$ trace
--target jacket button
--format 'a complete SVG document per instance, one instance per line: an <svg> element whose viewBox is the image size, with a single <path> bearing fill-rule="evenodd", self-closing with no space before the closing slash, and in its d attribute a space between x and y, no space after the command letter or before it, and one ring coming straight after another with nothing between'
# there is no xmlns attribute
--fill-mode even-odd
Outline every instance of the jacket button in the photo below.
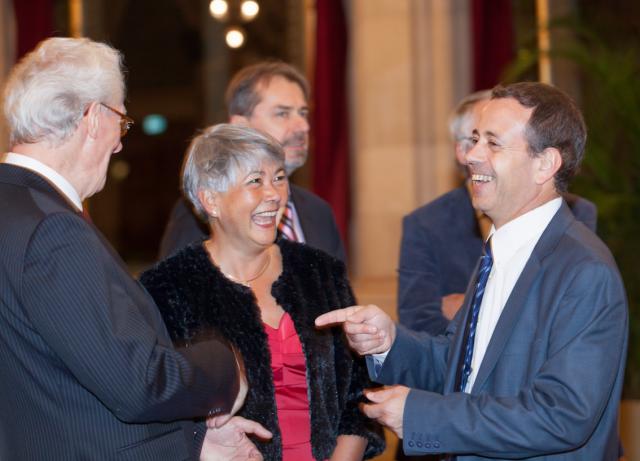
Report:
<svg viewBox="0 0 640 461"><path fill-rule="evenodd" d="M426 442L425 444L425 448L431 448L431 444L430 442Z"/></svg>
<svg viewBox="0 0 640 461"><path fill-rule="evenodd" d="M438 448L440 447L440 443L438 442L434 442L433 445L434 448Z"/></svg>
<svg viewBox="0 0 640 461"><path fill-rule="evenodd" d="M416 442L417 447L422 448L423 445L422 442L418 441L419 442Z"/></svg>
<svg viewBox="0 0 640 461"><path fill-rule="evenodd" d="M408 443L409 447L414 447L414 443L413 441L409 441Z"/></svg>

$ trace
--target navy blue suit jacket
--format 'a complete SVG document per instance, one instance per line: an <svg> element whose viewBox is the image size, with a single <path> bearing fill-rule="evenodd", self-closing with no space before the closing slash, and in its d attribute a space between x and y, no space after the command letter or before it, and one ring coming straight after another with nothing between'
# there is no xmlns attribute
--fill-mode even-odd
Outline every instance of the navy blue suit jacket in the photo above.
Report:
<svg viewBox="0 0 640 461"><path fill-rule="evenodd" d="M0 208L2 212L0 235L0 408L0 459L5 460L184 460L196 458L199 447L194 441L193 424L172 421L206 416L209 410L229 410L235 399L238 387L235 358L226 344L212 338L197 342L180 351L174 349L157 308L148 294L129 274L124 264L98 231L83 219L45 179L29 170L0 163Z"/></svg>
<svg viewBox="0 0 640 461"><path fill-rule="evenodd" d="M476 217L467 188L463 186L443 195L406 216L403 221L403 231L399 265L398 308L399 322L408 328L436 335L444 332L450 321L442 314L441 305L442 297L449 294L465 292L475 266L481 254L483 242ZM565 198L575 216L595 233L597 214L596 206L587 200L567 193Z"/></svg>
<svg viewBox="0 0 640 461"><path fill-rule="evenodd" d="M346 263L346 252L331 208L328 203L316 195L298 186L290 184L290 199L295 205L298 216L305 238L306 244L319 249ZM175 204L164 232L160 246L158 260L163 260L193 242L205 238L209 235L208 226L200 220L192 210L186 199L180 198Z"/></svg>
<svg viewBox="0 0 640 461"><path fill-rule="evenodd" d="M459 460L526 458L540 460L616 460L618 455L617 422L627 343L628 318L626 296L620 275L608 248L588 229L574 218L567 205L563 204L541 236L514 287L495 328L470 394L453 392L463 344L464 326L469 314L473 288L467 290L463 306L442 336L414 333L399 326L397 337L376 380L385 384L403 384L413 388L406 401L403 422L403 448L406 454L457 453Z"/></svg>

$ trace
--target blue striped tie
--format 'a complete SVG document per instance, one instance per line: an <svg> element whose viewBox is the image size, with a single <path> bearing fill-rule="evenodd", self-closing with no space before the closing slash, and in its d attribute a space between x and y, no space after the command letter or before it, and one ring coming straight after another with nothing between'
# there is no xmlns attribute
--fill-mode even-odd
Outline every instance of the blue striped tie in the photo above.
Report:
<svg viewBox="0 0 640 461"><path fill-rule="evenodd" d="M464 392L471 370L475 336L480 307L488 278L492 268L491 237L484 245L479 268L476 285L471 308L471 316L468 322L466 344L464 350L464 359L462 363L460 385L457 391Z"/></svg>

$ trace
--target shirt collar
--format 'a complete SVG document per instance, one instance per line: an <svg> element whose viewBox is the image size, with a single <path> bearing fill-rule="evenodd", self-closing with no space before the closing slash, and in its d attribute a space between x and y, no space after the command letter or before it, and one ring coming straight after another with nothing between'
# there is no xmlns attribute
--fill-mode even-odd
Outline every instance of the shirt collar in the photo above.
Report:
<svg viewBox="0 0 640 461"><path fill-rule="evenodd" d="M2 160L2 162L30 170L42 176L46 179L61 193L80 211L83 209L82 202L78 193L72 185L60 174L48 166L33 158L20 154L8 152Z"/></svg>
<svg viewBox="0 0 640 461"><path fill-rule="evenodd" d="M490 232L491 240L491 246L494 262L499 265L507 261L521 248L528 243L537 241L540 237L562 204L562 198L558 197L549 201L542 205L522 215L507 223L497 231L493 225Z"/></svg>

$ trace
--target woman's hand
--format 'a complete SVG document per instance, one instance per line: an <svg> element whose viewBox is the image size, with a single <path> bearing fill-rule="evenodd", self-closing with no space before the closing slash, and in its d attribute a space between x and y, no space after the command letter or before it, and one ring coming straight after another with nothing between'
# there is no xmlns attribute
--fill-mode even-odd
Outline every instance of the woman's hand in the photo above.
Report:
<svg viewBox="0 0 640 461"><path fill-rule="evenodd" d="M259 423L237 416L227 419L224 424L219 424L218 419L225 417L223 416L207 419L207 429L200 456L200 461L231 461L252 460L259 461L264 459L259 451L247 436L247 434L253 434L262 439L270 439L273 435L261 425Z"/></svg>

